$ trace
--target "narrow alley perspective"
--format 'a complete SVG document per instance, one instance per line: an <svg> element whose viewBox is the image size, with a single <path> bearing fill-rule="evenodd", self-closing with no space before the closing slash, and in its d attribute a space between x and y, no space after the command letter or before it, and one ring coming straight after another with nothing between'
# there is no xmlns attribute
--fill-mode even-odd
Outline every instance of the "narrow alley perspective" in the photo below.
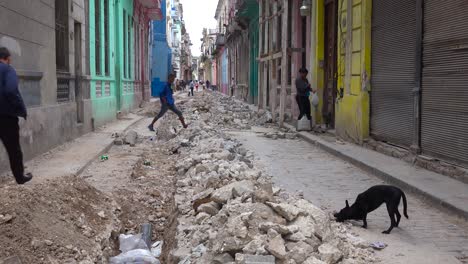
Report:
<svg viewBox="0 0 468 264"><path fill-rule="evenodd" d="M0 232L0 264L369 264L468 264L468 48L468 3L463 0L52 0L29 1L0 0Z"/></svg>

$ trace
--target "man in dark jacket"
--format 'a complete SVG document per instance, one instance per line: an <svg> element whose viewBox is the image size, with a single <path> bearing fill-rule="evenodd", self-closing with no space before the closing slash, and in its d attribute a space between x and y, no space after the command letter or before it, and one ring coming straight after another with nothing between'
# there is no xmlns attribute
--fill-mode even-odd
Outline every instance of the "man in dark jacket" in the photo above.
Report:
<svg viewBox="0 0 468 264"><path fill-rule="evenodd" d="M301 120L305 115L309 121L310 119L311 121L311 105L309 99L310 94L311 92L315 93L315 92L311 87L307 79L308 71L306 68L301 68L299 72L300 73L300 77L296 79L295 83L297 91L296 99L300 112L300 116L299 114L298 120Z"/></svg>
<svg viewBox="0 0 468 264"><path fill-rule="evenodd" d="M11 55L7 48L0 47L0 125L0 138L4 145L9 157L10 165L12 171L17 183L20 184L24 184L32 179L32 174L24 174L23 156L20 144L18 117L27 118L27 111L24 103L18 88L18 80L16 72L10 65L11 61Z"/></svg>
<svg viewBox="0 0 468 264"><path fill-rule="evenodd" d="M164 89L160 95L161 106L161 110L158 115L154 118L152 122L148 127L150 131L155 131L154 129L154 125L159 119L163 117L168 110L170 110L174 112L178 117L184 128L187 128L184 118L181 111L177 109L175 105L175 101L173 97L173 91L171 87L173 83L175 78L175 74L170 74L168 78L168 81Z"/></svg>

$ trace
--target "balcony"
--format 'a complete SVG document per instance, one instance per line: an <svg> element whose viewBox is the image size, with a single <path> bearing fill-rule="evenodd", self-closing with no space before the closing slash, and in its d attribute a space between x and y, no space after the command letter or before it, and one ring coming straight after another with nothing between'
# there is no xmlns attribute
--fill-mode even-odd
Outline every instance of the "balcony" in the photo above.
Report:
<svg viewBox="0 0 468 264"><path fill-rule="evenodd" d="M215 43L217 47L219 47L224 46L226 42L225 39L225 35L223 34L218 34L216 39L216 43Z"/></svg>
<svg viewBox="0 0 468 264"><path fill-rule="evenodd" d="M163 16L161 10L161 1L159 0L138 0L142 6L146 9L146 12L148 16L151 20L162 20Z"/></svg>
<svg viewBox="0 0 468 264"><path fill-rule="evenodd" d="M209 29L208 31L209 35L217 35L218 34L218 30L216 29Z"/></svg>

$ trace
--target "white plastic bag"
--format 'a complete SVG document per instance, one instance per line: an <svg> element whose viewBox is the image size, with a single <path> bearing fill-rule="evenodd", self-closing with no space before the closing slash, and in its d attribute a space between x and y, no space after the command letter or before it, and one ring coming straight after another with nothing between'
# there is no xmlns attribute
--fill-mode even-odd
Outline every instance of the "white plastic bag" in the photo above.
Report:
<svg viewBox="0 0 468 264"><path fill-rule="evenodd" d="M311 102L312 104L315 108L318 107L319 103L319 98L317 94L317 92L313 93Z"/></svg>
<svg viewBox="0 0 468 264"><path fill-rule="evenodd" d="M306 118L308 117L303 117L302 119L298 120L297 127L297 131L310 131L311 129L311 121Z"/></svg>
<svg viewBox="0 0 468 264"><path fill-rule="evenodd" d="M142 249L149 250L149 249L145 242L142 238L142 234L134 235L127 235L121 234L119 237L120 250L123 254L124 253L137 249Z"/></svg>
<svg viewBox="0 0 468 264"><path fill-rule="evenodd" d="M163 242L164 241L159 241L155 242L152 246L151 251L152 255L156 257L157 258L159 258L162 252Z"/></svg>
<svg viewBox="0 0 468 264"><path fill-rule="evenodd" d="M153 256L149 250L141 249L135 249L137 250L132 250L112 258L110 258L110 264L160 264L159 260Z"/></svg>

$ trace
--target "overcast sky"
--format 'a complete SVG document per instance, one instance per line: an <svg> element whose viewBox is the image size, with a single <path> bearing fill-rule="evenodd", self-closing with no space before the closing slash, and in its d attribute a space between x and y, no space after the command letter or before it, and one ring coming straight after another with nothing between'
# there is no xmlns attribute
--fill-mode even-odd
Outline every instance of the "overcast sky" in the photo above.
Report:
<svg viewBox="0 0 468 264"><path fill-rule="evenodd" d="M195 56L200 56L200 51L201 41L203 28L215 28L216 22L214 18L217 6L218 0L182 0L180 1L183 5L185 25L190 35L191 40L194 45L192 47L192 54Z"/></svg>

